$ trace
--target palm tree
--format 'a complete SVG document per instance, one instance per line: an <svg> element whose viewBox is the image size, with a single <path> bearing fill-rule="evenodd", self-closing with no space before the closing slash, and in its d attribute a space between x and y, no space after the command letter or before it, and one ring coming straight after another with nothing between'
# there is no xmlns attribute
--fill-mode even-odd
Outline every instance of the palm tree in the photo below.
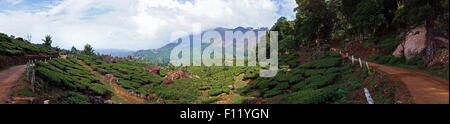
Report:
<svg viewBox="0 0 450 124"><path fill-rule="evenodd" d="M50 35L46 35L44 40L43 38L42 41L43 41L45 46L50 47L51 47L52 41L52 37Z"/></svg>

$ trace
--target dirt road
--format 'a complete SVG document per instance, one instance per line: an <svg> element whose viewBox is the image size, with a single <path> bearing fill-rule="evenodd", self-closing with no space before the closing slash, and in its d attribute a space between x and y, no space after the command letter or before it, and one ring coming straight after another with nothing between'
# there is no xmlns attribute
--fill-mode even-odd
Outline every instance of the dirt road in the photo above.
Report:
<svg viewBox="0 0 450 124"><path fill-rule="evenodd" d="M389 66L368 62L370 68L375 69L384 73L388 75L391 79L396 80L402 82L406 86L412 97L415 103L420 104L449 104L449 81L427 74L400 68ZM359 64L358 58L354 58L355 64ZM366 61L362 60L363 66L366 67ZM332 48L333 51L339 52L339 49ZM344 52L341 52L342 56L345 57ZM352 59L351 56L346 57L350 60Z"/></svg>
<svg viewBox="0 0 450 124"><path fill-rule="evenodd" d="M3 104L8 100L11 90L13 84L20 79L21 75L26 71L26 65L21 65L19 66L15 66L1 72L0 73L0 104Z"/></svg>
<svg viewBox="0 0 450 124"><path fill-rule="evenodd" d="M399 80L406 86L410 93L413 98L414 102L418 104L449 104L449 81L427 74L422 73L394 67L389 66L381 65L374 63L368 63L373 68L383 72L393 79Z"/></svg>

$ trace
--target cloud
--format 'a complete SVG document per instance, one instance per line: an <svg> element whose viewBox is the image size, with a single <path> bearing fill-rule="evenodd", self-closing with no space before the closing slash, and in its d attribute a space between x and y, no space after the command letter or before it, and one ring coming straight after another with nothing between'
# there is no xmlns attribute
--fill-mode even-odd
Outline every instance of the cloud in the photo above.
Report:
<svg viewBox="0 0 450 124"><path fill-rule="evenodd" d="M271 27L280 16L285 16L289 17L293 16L293 9L296 5L294 0L282 0L278 1L272 0L187 0L183 1L177 0L62 0L49 3L42 7L47 9L31 10L10 10L0 11L0 32L24 37L30 32L33 37L32 43L41 43L41 39L48 33L54 37L55 45L68 49L73 46L81 48L88 43L94 47L100 49L114 48L115 49L133 49L131 50L158 48L169 42L171 32L180 30L185 31L192 32L192 24L201 24L203 29L209 29L219 27L232 28L240 26L249 27Z"/></svg>

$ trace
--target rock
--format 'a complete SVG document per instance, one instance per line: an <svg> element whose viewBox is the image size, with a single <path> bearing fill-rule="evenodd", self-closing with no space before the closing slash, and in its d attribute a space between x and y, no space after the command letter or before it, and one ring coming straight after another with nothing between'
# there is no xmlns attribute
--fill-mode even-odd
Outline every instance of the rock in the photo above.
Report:
<svg viewBox="0 0 450 124"><path fill-rule="evenodd" d="M95 104L104 104L104 99L100 96L89 96L88 99L90 103Z"/></svg>
<svg viewBox="0 0 450 124"><path fill-rule="evenodd" d="M449 63L449 51L447 50L439 50L435 52L435 55L433 59L430 64L431 65L442 65L448 69Z"/></svg>
<svg viewBox="0 0 450 124"><path fill-rule="evenodd" d="M180 70L176 70L178 71L175 71L167 73L166 77L168 77L172 79L173 80L177 79L175 80L177 80L185 78L191 78L191 77L182 71Z"/></svg>
<svg viewBox="0 0 450 124"><path fill-rule="evenodd" d="M158 104L165 104L164 100L160 98L156 101L157 103Z"/></svg>
<svg viewBox="0 0 450 124"><path fill-rule="evenodd" d="M248 99L243 103L246 104L261 104L260 99L259 101L256 97L252 97Z"/></svg>
<svg viewBox="0 0 450 124"><path fill-rule="evenodd" d="M118 78L114 77L114 75L110 74L106 74L105 76L105 80L106 80L110 82L118 82Z"/></svg>
<svg viewBox="0 0 450 124"><path fill-rule="evenodd" d="M50 102L50 100L44 100L43 104L49 104Z"/></svg>
<svg viewBox="0 0 450 124"><path fill-rule="evenodd" d="M127 59L125 58L120 57L115 60L119 61L127 61Z"/></svg>
<svg viewBox="0 0 450 124"><path fill-rule="evenodd" d="M168 77L164 78L164 79L162 83L167 85L172 84L174 83L172 79Z"/></svg>
<svg viewBox="0 0 450 124"><path fill-rule="evenodd" d="M152 74L160 75L160 68L155 65L151 65L153 66L150 66L150 70L149 73Z"/></svg>
<svg viewBox="0 0 450 124"><path fill-rule="evenodd" d="M426 31L425 27L419 27L412 30L406 34L405 41L399 45L395 51L394 51L393 55L397 57L402 57L400 56L404 55L406 59L410 59L417 56L421 56L427 46L426 45L426 35L427 31Z"/></svg>
<svg viewBox="0 0 450 124"><path fill-rule="evenodd" d="M233 91L234 87L233 85L229 85L228 87L231 91L232 89Z"/></svg>
<svg viewBox="0 0 450 124"><path fill-rule="evenodd" d="M114 58L110 56L106 55L104 55L103 54L102 59L109 62L115 62Z"/></svg>

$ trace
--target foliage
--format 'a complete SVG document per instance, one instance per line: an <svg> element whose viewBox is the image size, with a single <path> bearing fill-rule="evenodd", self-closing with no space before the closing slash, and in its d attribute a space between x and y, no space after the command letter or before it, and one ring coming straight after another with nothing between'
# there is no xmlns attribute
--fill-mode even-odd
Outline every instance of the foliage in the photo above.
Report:
<svg viewBox="0 0 450 124"><path fill-rule="evenodd" d="M38 45L29 43L25 41L23 41L17 40L6 35L7 34L0 33L0 57L1 55L8 56L15 56L34 55L53 55L57 54L57 51L54 50L49 48L42 45Z"/></svg>
<svg viewBox="0 0 450 124"><path fill-rule="evenodd" d="M383 12L383 3L382 5L383 0L362 0L357 6L355 11L352 16L351 23L355 31L359 33L373 33L379 30L382 26L386 24L386 18Z"/></svg>
<svg viewBox="0 0 450 124"><path fill-rule="evenodd" d="M61 103L66 104L90 104L90 103L87 97L78 93L69 91L70 92L67 92L64 96L65 98L63 102Z"/></svg>
<svg viewBox="0 0 450 124"><path fill-rule="evenodd" d="M147 89L141 89L145 86L150 85L158 85L164 80L160 75L150 74L142 70L143 67L148 67L148 64L131 61L120 61L115 63L107 61L101 59L97 56L92 56L78 55L77 57L82 60L88 65L89 65L96 71L103 75L110 74L115 75L113 76L119 79L118 84L125 89L131 91L144 95L148 95Z"/></svg>
<svg viewBox="0 0 450 124"><path fill-rule="evenodd" d="M325 39L329 38L332 30L334 26L334 22L336 22L336 14L329 8L324 0L295 0L299 6L294 10L297 11L295 23L296 36L296 40L301 41L308 43L316 40L317 39Z"/></svg>
<svg viewBox="0 0 450 124"><path fill-rule="evenodd" d="M94 51L91 45L87 44L84 46L84 51L82 52L86 55L94 55Z"/></svg>
<svg viewBox="0 0 450 124"><path fill-rule="evenodd" d="M58 58L49 60L48 59L47 63L41 62L36 62L36 72L38 76L48 85L49 89L43 89L46 90L53 90L60 89L65 92L78 92L81 94L85 95L102 96L103 98L107 98L111 97L112 93L105 85L101 84L95 75L91 74L89 70L83 67L76 59L71 57L67 57L67 59ZM74 96L74 98L70 97L66 97L62 99L67 99L68 103L73 103L73 100L78 100L81 98L77 95L73 95L73 93L68 94Z"/></svg>
<svg viewBox="0 0 450 124"><path fill-rule="evenodd" d="M52 42L52 37L50 35L46 35L44 40L43 38L42 41L43 41L45 46L50 47L51 47L51 45L53 41Z"/></svg>
<svg viewBox="0 0 450 124"><path fill-rule="evenodd" d="M330 87L339 77L339 73L343 72L345 67L340 67L342 59L340 55L334 52L328 52L321 56L316 59L292 69L292 71L287 72L285 71L279 72L277 76L273 78L259 78L255 80L246 87L242 89L240 93L244 95L247 94L250 96L266 98L271 98L277 96L282 96L283 98L282 102L287 104L296 103L291 100L300 99L295 97L302 97L304 101L299 103L323 103L332 98L337 97L333 94L326 89L326 87ZM310 94L310 97L304 97L302 96L306 94ZM315 97L324 97L322 98L317 98Z"/></svg>

